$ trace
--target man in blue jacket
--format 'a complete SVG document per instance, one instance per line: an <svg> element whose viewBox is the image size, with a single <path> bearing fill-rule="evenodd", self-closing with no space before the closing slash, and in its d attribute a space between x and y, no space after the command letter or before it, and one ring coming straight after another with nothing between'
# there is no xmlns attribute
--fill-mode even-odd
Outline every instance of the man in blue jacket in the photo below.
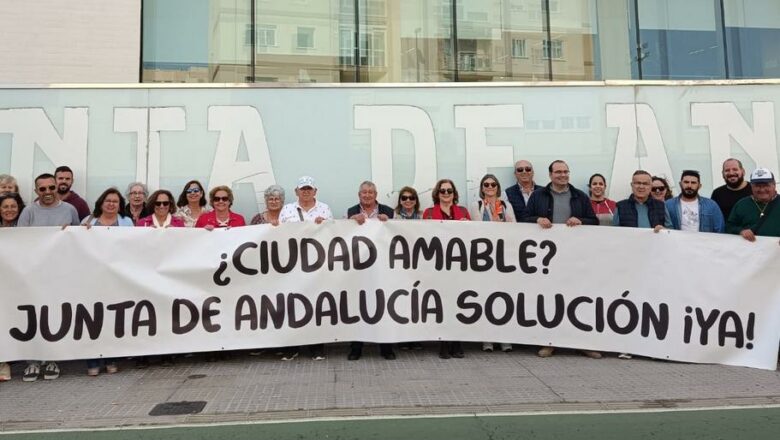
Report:
<svg viewBox="0 0 780 440"><path fill-rule="evenodd" d="M530 197L522 216L522 222L535 223L546 229L551 228L553 224L565 224L572 227L584 224L589 225L597 225L599 222L593 211L589 197L583 192L569 185L570 173L568 165L563 160L557 160L552 162L548 168L550 179L550 184L534 191ZM550 357L556 348L550 346L540 347L537 354L541 357ZM601 353L594 351L582 350L586 356L596 359L601 358Z"/></svg>
<svg viewBox="0 0 780 440"><path fill-rule="evenodd" d="M522 222L537 223L543 228L550 228L555 223L569 226L588 225L598 225L598 220L593 211L588 195L569 184L570 174L568 165L562 160L557 160L552 162L548 168L551 182L545 187L535 190L530 197L527 205L521 216Z"/></svg>
<svg viewBox="0 0 780 440"><path fill-rule="evenodd" d="M680 195L666 201L666 207L669 213L673 228L677 230L690 231L723 233L725 229L725 223L722 212L717 203L710 199L699 196L698 192L701 187L699 172L694 170L684 170L680 182L681 191Z"/></svg>

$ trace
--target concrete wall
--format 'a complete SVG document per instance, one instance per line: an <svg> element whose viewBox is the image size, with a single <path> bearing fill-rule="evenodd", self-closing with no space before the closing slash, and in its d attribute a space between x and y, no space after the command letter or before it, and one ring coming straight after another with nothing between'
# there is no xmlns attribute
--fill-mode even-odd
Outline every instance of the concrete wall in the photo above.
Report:
<svg viewBox="0 0 780 440"><path fill-rule="evenodd" d="M0 0L0 84L95 83L139 83L140 41L141 24L140 20L141 0L78 0L77 4L68 0Z"/></svg>

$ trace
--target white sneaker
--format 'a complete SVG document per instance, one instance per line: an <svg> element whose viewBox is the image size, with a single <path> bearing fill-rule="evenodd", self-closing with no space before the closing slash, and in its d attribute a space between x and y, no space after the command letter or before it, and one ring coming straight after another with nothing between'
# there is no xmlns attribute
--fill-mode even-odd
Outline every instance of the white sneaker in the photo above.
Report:
<svg viewBox="0 0 780 440"><path fill-rule="evenodd" d="M627 353L620 353L618 356L619 359L632 359L632 355Z"/></svg>
<svg viewBox="0 0 780 440"><path fill-rule="evenodd" d="M57 379L60 374L60 370L56 363L51 361L46 363L44 367L44 376L43 374L45 380L50 380Z"/></svg>
<svg viewBox="0 0 780 440"><path fill-rule="evenodd" d="M492 352L493 350L493 343L485 342L483 342L482 347L482 351L487 352Z"/></svg>
<svg viewBox="0 0 780 440"><path fill-rule="evenodd" d="M37 380L40 374L40 364L37 362L32 362L27 365L24 371L22 380L25 382L33 382Z"/></svg>
<svg viewBox="0 0 780 440"><path fill-rule="evenodd" d="M7 363L3 362L1 363L0 364L0 382L3 381L10 381L11 379L11 372L10 365Z"/></svg>
<svg viewBox="0 0 780 440"><path fill-rule="evenodd" d="M506 353L511 352L513 349L512 344L506 343L501 343L501 350Z"/></svg>

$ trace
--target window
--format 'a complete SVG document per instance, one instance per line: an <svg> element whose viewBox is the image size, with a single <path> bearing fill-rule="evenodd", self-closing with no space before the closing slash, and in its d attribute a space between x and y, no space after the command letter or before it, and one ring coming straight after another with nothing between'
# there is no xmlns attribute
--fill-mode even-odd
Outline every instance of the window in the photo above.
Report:
<svg viewBox="0 0 780 440"><path fill-rule="evenodd" d="M563 59L563 42L560 40L543 40L543 58L546 59L552 58L553 59Z"/></svg>
<svg viewBox="0 0 780 440"><path fill-rule="evenodd" d="M354 40L354 32L350 29L340 29L339 34L339 61L340 65L349 65L351 66L355 64L354 57L354 51L355 47Z"/></svg>
<svg viewBox="0 0 780 440"><path fill-rule="evenodd" d="M526 39L512 39L511 54L512 58L527 58L526 51Z"/></svg>
<svg viewBox="0 0 780 440"><path fill-rule="evenodd" d="M476 71L476 53L470 52L459 52L459 66L460 70L467 71Z"/></svg>
<svg viewBox="0 0 780 440"><path fill-rule="evenodd" d="M276 26L270 25L258 25L256 29L257 39L257 47L276 46Z"/></svg>
<svg viewBox="0 0 780 440"><path fill-rule="evenodd" d="M297 27L297 47L304 49L314 49L314 33L315 29L310 27Z"/></svg>

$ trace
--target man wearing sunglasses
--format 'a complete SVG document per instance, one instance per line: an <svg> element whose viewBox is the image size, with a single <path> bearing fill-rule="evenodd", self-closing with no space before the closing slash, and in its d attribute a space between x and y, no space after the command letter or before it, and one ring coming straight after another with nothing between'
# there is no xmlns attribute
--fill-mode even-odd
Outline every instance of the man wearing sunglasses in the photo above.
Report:
<svg viewBox="0 0 780 440"><path fill-rule="evenodd" d="M79 225L79 217L75 207L60 200L57 193L57 185L54 175L46 173L35 178L35 189L38 199L26 207L20 215L17 225L21 227L26 226L38 226L36 227ZM36 381L39 377L41 372L41 365L43 362L43 378L47 380L59 378L60 370L55 362L47 362L29 361L23 375L23 381L28 382Z"/></svg>
<svg viewBox="0 0 780 440"><path fill-rule="evenodd" d="M56 180L53 175L47 173L39 175L35 180L35 192L38 197L36 201L27 206L20 215L18 222L18 226L56 226L79 225L79 216L77 210L73 205L61 201L58 196Z"/></svg>
<svg viewBox="0 0 780 440"><path fill-rule="evenodd" d="M512 207L514 212L514 216L517 221L521 221L522 212L525 208L532 193L536 190L543 187L534 183L534 170L532 164L528 161L524 160L520 160L515 163L515 171L514 173L517 183L507 188L505 192L508 200Z"/></svg>

